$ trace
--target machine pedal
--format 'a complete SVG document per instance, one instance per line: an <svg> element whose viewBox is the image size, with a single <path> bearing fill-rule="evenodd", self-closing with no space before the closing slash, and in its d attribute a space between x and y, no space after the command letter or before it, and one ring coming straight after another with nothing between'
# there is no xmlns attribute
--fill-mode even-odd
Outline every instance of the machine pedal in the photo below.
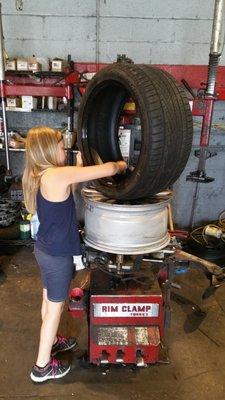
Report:
<svg viewBox="0 0 225 400"><path fill-rule="evenodd" d="M105 364L104 365L109 363L109 359L107 358L109 358L109 354L105 351L103 349L102 354L102 356L100 362L101 364Z"/></svg>
<svg viewBox="0 0 225 400"><path fill-rule="evenodd" d="M124 352L122 350L118 350L117 353L116 359L116 363L124 363Z"/></svg>
<svg viewBox="0 0 225 400"><path fill-rule="evenodd" d="M143 357L142 354L141 350L137 350L136 355L136 363L137 367L145 367L148 365L145 362Z"/></svg>

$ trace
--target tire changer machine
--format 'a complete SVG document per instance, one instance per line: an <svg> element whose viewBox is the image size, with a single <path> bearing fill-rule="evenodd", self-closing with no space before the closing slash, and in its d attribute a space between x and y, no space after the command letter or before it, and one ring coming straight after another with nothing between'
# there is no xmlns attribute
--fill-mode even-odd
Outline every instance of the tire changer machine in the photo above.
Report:
<svg viewBox="0 0 225 400"><path fill-rule="evenodd" d="M107 199L97 191L85 188L82 192L85 203L85 229L84 234L86 266L90 269L90 286L89 293L85 293L87 309L83 307L84 302L83 293L76 289L72 290L70 297L69 310L73 317L78 317L87 312L89 328L89 361L94 364L119 363L141 365L158 362L161 341L164 335L164 329L170 318L169 293L169 286L162 282L162 271L165 276L171 275L170 263L165 256L175 252L166 246L170 243L170 236L167 230L167 205L171 197L169 193L156 197L150 203L132 202L120 202ZM159 260L160 268L151 268L151 258L148 253L160 252L165 261Z"/></svg>
<svg viewBox="0 0 225 400"><path fill-rule="evenodd" d="M84 231L85 253L85 263L90 275L90 283L89 290L85 291L80 288L73 289L70 294L69 311L72 317L78 318L87 314L89 332L88 363L100 365L111 364L131 364L141 367L160 361L160 354L165 328L170 325L170 293L176 267L180 265L179 260L191 260L197 263L210 280L211 285L208 289L219 287L224 278L224 274L221 268L211 263L182 251L173 244L167 228L168 212L168 205L172 196L170 192L163 192L146 201L140 201L124 202L108 199L94 189L83 188L82 193L85 203L85 227Z"/></svg>
<svg viewBox="0 0 225 400"><path fill-rule="evenodd" d="M89 334L88 361L93 364L134 364L140 367L160 361L160 349L163 340L165 328L170 325L170 294L176 267L179 262L190 261L200 268L209 280L210 284L203 294L203 298L207 298L211 294L225 281L225 270L212 263L182 251L175 239L171 238L167 228L168 212L168 205L172 197L171 192L162 192L148 200L124 202L108 199L95 190L84 188L82 192L85 204L85 227L83 236L85 245L85 261L89 276L90 285L88 290L84 291L80 288L72 289L70 296L69 311L73 317L78 318L86 314L88 320ZM214 100L216 72L223 45L222 32L224 9L224 0L216 0L215 4L211 46L210 51L208 83L206 94L204 101L212 105ZM204 116L203 123L199 170L191 175L191 180L199 181L203 177L203 182L210 181L204 178L204 169L212 116L212 106L208 115L209 120Z"/></svg>
<svg viewBox="0 0 225 400"><path fill-rule="evenodd" d="M172 196L171 192L162 192L148 200L124 202L108 199L94 189L84 188L82 193L85 204L85 227L83 236L85 251L85 263L89 277L89 289L85 291L82 287L73 289L70 294L69 311L73 317L78 318L86 314L88 321L89 337L88 362L99 365L112 364L133 364L140 367L160 361L160 350L164 336L165 328L169 326L171 317L170 300L171 289L176 268L180 267L180 263L191 261L195 268L199 268L209 280L209 286L202 295L203 299L208 297L220 286L225 282L225 270L210 262L184 252L180 248L175 238L169 235L167 225L169 205ZM217 68L224 41L222 35L224 8L224 0L215 0L214 18L208 72L208 84L204 102L213 105ZM198 172L191 173L190 180L208 182L204 170L213 110L213 106L209 109L208 116L193 112L194 115L203 115L200 158Z"/></svg>

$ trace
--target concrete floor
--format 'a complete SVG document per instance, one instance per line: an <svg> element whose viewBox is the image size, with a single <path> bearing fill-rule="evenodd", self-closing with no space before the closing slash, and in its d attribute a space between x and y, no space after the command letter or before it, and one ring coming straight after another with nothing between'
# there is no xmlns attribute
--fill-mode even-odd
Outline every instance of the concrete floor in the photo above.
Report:
<svg viewBox="0 0 225 400"><path fill-rule="evenodd" d="M62 380L47 382L43 384L33 384L29 376L31 367L35 360L37 350L40 324L41 289L38 269L31 249L22 247L14 255L0 256L0 263L6 275L0 282L0 302L1 306L0 319L0 399L16 400L21 399L44 399L61 400L74 399L85 400L89 399L96 400L136 399L151 400L155 399L166 400L225 400L225 286L219 289L206 303L202 303L201 296L203 291L208 285L206 278L198 271L192 271L176 279L182 286L181 290L174 290L172 305L172 325L166 336L170 364L156 365L136 371L129 368L117 367L111 368L107 374L103 374L101 368L97 367L86 368L79 363L79 358L86 346L86 325L84 321L78 323L65 312L61 324L60 332L67 335L77 335L80 345L78 350L65 354L59 358L71 360L73 370ZM197 312L195 304L201 307L206 313Z"/></svg>

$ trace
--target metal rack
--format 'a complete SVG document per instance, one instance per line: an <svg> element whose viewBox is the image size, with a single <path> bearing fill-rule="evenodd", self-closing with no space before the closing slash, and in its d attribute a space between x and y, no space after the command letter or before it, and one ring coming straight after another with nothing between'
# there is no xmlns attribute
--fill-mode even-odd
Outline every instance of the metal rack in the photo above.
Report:
<svg viewBox="0 0 225 400"><path fill-rule="evenodd" d="M88 80L81 80L84 73L94 73L106 66L108 64L85 63L80 62L78 63L74 63L74 71L62 73L47 71L29 72L31 71L6 71L6 79L4 86L5 96L18 96L22 95L41 96L45 96L68 97L70 92L69 85L76 85L81 94L84 92ZM207 76L207 65L171 65L164 64L160 65L155 65L155 66L168 72L176 78L178 82L182 82L183 79L187 81L192 89L205 88ZM225 66L218 66L217 85L216 91L218 100L225 100Z"/></svg>

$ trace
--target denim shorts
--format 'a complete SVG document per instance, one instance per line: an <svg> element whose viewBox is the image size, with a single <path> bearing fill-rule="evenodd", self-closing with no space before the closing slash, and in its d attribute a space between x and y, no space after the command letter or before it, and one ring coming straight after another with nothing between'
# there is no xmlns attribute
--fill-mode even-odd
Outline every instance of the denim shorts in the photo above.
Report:
<svg viewBox="0 0 225 400"><path fill-rule="evenodd" d="M47 297L49 301L56 302L60 302L66 300L68 297L70 285L73 276L74 270L73 260L72 256L53 256L45 253L40 250L34 245L34 254L40 269L43 288L47 289Z"/></svg>

